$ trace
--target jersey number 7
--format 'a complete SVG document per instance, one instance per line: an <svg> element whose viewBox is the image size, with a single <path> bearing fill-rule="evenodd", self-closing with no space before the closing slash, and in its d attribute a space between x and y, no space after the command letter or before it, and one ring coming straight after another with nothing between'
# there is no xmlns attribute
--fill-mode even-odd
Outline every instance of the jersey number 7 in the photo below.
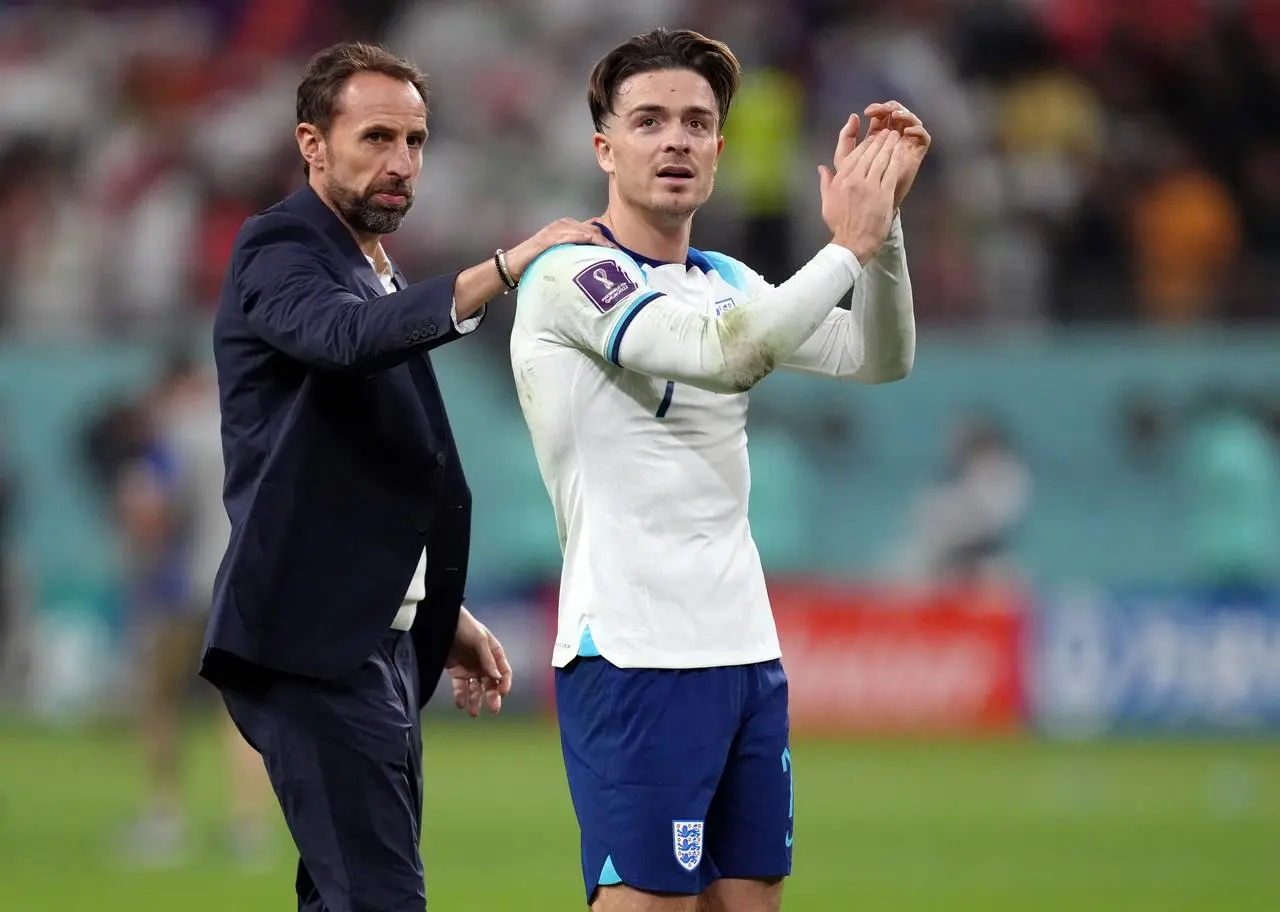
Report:
<svg viewBox="0 0 1280 912"><path fill-rule="evenodd" d="M665 417L670 407L672 401L675 385L674 381L667 381L663 397L659 406L656 412L656 417L660 419Z"/></svg>

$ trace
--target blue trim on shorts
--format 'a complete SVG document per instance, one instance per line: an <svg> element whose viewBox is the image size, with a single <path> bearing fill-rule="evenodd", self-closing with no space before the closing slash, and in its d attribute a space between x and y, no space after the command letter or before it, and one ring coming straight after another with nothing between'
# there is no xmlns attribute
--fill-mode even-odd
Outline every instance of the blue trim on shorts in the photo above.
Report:
<svg viewBox="0 0 1280 912"><path fill-rule="evenodd" d="M607 856L597 881L598 886L609 886L621 884L623 881L616 870L611 856Z"/></svg>

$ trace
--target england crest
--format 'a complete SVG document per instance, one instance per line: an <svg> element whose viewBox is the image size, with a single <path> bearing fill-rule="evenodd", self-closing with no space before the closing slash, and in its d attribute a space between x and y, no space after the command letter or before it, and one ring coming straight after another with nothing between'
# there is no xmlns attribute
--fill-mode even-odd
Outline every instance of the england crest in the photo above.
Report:
<svg viewBox="0 0 1280 912"><path fill-rule="evenodd" d="M674 853L678 864L687 871L693 872L700 863L703 850L704 820L673 820L673 835Z"/></svg>

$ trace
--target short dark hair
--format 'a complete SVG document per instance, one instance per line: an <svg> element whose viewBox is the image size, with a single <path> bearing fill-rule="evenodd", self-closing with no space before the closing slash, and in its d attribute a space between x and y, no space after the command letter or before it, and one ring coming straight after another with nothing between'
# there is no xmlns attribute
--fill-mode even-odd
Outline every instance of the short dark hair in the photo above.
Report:
<svg viewBox="0 0 1280 912"><path fill-rule="evenodd" d="M602 131L605 118L615 113L613 106L618 87L634 75L658 70L687 69L701 75L709 84L717 101L719 129L723 128L741 77L741 64L727 45L688 29L672 30L657 28L634 37L615 48L598 61L591 74L588 87L588 103L595 128Z"/></svg>
<svg viewBox="0 0 1280 912"><path fill-rule="evenodd" d="M323 135L327 135L333 120L338 113L338 98L350 78L358 73L369 72L379 73L410 83L418 92L426 107L428 96L427 77L416 65L381 46L357 42L343 42L321 50L310 59L297 89L296 102L297 124L309 123L315 125ZM304 174L308 170L304 164Z"/></svg>

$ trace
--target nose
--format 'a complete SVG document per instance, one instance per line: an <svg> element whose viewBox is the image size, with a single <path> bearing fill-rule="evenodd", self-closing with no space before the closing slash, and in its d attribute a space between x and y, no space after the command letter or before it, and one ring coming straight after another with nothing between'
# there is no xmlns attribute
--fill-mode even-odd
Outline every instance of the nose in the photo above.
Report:
<svg viewBox="0 0 1280 912"><path fill-rule="evenodd" d="M689 130L683 123L677 123L669 130L664 138L664 152L671 152L688 155L692 147Z"/></svg>
<svg viewBox="0 0 1280 912"><path fill-rule="evenodd" d="M389 158L386 169L389 176L399 179L409 179L413 174L415 153L406 142L399 142L396 147L395 151Z"/></svg>

